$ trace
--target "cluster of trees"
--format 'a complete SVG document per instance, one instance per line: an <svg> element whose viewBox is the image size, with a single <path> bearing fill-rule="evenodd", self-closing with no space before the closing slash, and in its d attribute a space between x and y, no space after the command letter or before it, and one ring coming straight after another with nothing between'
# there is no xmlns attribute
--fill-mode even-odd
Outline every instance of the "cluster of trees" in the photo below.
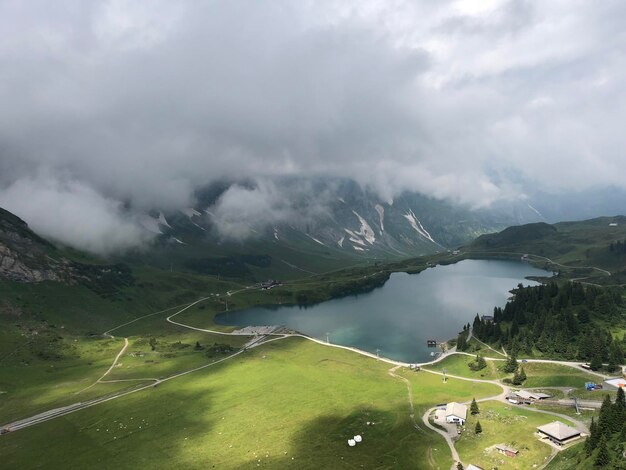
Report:
<svg viewBox="0 0 626 470"><path fill-rule="evenodd" d="M626 254L626 239L622 242L623 241L618 241L609 245L609 250L611 253L622 254Z"/></svg>
<svg viewBox="0 0 626 470"><path fill-rule="evenodd" d="M585 443L585 449L586 457L592 461L594 465L610 468L626 468L626 464L622 456L626 439L626 401L624 391L621 387L617 394L616 401L612 403L609 395L606 396L600 410L598 422L592 419L590 427L590 434Z"/></svg>
<svg viewBox="0 0 626 470"><path fill-rule="evenodd" d="M614 324L622 319L622 304L621 289L590 286L583 287L581 283L570 283L560 286L552 282L546 285L525 288L520 284L516 290L514 298L508 302L504 308L496 307L493 312L493 321L485 321L477 314L472 326L473 333L476 337L487 343L503 346L514 354L520 353L531 355L536 350L551 357L573 360L589 361L595 370L608 362L611 369L624 362L624 353L626 349L626 338L617 341L602 325L609 323ZM469 328L465 325L464 332Z"/></svg>
<svg viewBox="0 0 626 470"><path fill-rule="evenodd" d="M480 355L476 355L476 357L474 361L468 363L469 368L474 371L478 371L483 369L487 367L487 364L485 358Z"/></svg>

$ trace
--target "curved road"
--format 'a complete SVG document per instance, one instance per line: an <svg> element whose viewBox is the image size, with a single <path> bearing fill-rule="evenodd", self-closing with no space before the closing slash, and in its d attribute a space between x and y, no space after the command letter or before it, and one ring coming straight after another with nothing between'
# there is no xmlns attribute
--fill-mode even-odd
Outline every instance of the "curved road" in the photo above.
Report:
<svg viewBox="0 0 626 470"><path fill-rule="evenodd" d="M405 381L409 394L410 416L415 428L421 430L415 420L410 383L407 379L395 373L398 367L407 367L411 364L376 356L377 355L351 347L328 343L321 340L297 333L271 333L256 337L243 348L235 353L220 360L161 379L148 379L156 382L131 390L117 393L110 396L97 398L92 400L49 411L5 426L14 431L26 427L124 396L154 387L161 383L207 368L230 359L240 354L249 348L256 347L271 341L279 340L291 337L299 337L329 347L333 347L348 350L395 366L389 372L390 376ZM176 316L201 302L212 298L220 299L219 293L201 298L185 306L165 319L170 323L184 328L207 333L229 336L251 336L247 333L225 332L196 327L172 320ZM459 462L459 456L449 435L431 425L427 418L435 408L430 408L422 417L422 421L426 427L440 434L445 438L454 459ZM481 399L478 401L496 400L506 402L505 397L510 389L496 381L472 379L448 374L448 377L466 381L492 383L502 388L502 393L496 396ZM527 362L538 362L558 364L581 369L601 377L606 377L601 374L583 369L578 363L566 361L528 359ZM462 354L473 356L473 354L458 352L453 348L434 360L416 365L422 366L436 364L452 354ZM528 408L530 410L561 417L575 423L582 430L587 430L584 424L568 416L543 410ZM128 341L125 337L125 344L110 367L96 383L92 384L89 388L102 380L113 368L128 346ZM143 316L109 330L105 333L110 336L110 332L141 319L171 310L177 307L173 307ZM241 289L225 292L229 297L254 287L248 286ZM428 373L443 375L438 372L422 369ZM488 360L506 360L495 358L484 358Z"/></svg>

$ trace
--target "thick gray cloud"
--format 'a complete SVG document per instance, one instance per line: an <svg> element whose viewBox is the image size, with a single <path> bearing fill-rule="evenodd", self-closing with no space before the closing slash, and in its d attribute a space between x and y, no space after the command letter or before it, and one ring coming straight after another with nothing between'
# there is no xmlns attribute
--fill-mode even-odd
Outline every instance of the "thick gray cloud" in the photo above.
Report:
<svg viewBox="0 0 626 470"><path fill-rule="evenodd" d="M626 38L621 20L626 14L624 2L489 0L439 1L298 1L249 2L239 1L166 1L27 1L0 1L0 188L0 205L16 211L34 225L42 215L27 204L16 202L16 187L45 187L64 200L82 195L66 181L91 193L95 211L136 228L132 214L154 207L169 211L193 204L193 190L214 180L327 174L353 178L379 192L387 200L408 189L481 207L501 198L518 197L531 188L565 190L612 184L625 186L626 160L622 154L626 136L620 128L625 119ZM54 227L55 209L50 206L43 232L77 244L61 227ZM104 247L102 238L94 231L90 245ZM228 196L236 200L247 195L238 189Z"/></svg>

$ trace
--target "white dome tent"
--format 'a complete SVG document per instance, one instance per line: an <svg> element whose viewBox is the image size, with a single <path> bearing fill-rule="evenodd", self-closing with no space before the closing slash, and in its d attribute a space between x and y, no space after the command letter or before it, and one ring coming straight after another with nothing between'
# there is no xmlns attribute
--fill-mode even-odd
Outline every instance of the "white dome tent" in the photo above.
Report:
<svg viewBox="0 0 626 470"><path fill-rule="evenodd" d="M356 441L353 439L349 439L348 442L348 444L350 447L354 447L356 445Z"/></svg>
<svg viewBox="0 0 626 470"><path fill-rule="evenodd" d="M362 442L362 436L360 435L355 435L354 437L354 441L358 443Z"/></svg>

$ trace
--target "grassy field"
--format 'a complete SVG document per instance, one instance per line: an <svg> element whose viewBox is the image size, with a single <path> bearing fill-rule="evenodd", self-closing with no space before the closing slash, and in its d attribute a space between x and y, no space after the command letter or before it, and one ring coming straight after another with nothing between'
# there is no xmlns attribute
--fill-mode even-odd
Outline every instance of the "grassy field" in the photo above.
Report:
<svg viewBox="0 0 626 470"><path fill-rule="evenodd" d="M556 364L538 363L532 363L530 362L523 365L528 378L523 385L526 388L543 387L561 387L584 388L585 382L596 382L602 379L599 377L571 367Z"/></svg>
<svg viewBox="0 0 626 470"><path fill-rule="evenodd" d="M575 408L571 407L554 406L544 405L539 403L535 403L532 408L549 411L566 415L584 423L588 426L590 425L592 418L598 419L598 410L582 409L580 410L580 414L577 414Z"/></svg>
<svg viewBox="0 0 626 470"><path fill-rule="evenodd" d="M527 408L512 406L493 401L480 403L480 413L475 416L469 416L465 426L465 430L455 445L464 463L471 463L486 468L527 469L541 466L550 455L552 450L550 446L539 441L534 435L536 427L554 421L556 418L540 413L533 412ZM497 444L505 444L519 450L519 455L515 458L505 456L495 450L486 450ZM478 435L474 433L475 424L479 419L483 432Z"/></svg>
<svg viewBox="0 0 626 470"><path fill-rule="evenodd" d="M571 387L581 393L584 388L584 384L589 381L596 382L601 378L572 367L557 364L528 362L522 364L527 375L527 379L521 387L526 388L555 387ZM432 366L426 366L427 369L441 372L444 367L448 374L477 379L494 380L501 380L512 376L501 371L505 361L493 361L487 360L487 367L479 371L472 371L467 364L474 360L473 356L455 354ZM594 397L598 396L596 391Z"/></svg>
<svg viewBox="0 0 626 470"><path fill-rule="evenodd" d="M498 369L505 363L502 361L486 361L487 365L484 369L477 371L471 370L467 363L475 361L475 356L469 356L462 354L453 354L443 360L432 366L426 366L425 369L441 372L444 367L448 374L477 379L492 380L502 379L511 375L502 372Z"/></svg>
<svg viewBox="0 0 626 470"><path fill-rule="evenodd" d="M410 422L406 384L388 374L390 365L343 350L322 346L296 338L273 342L245 353L232 360L144 391L4 436L0 440L1 468L54 468L63 466L71 453L73 468L136 468L141 465L162 468L194 468L215 466L219 468L361 468L434 468L449 469L452 462L447 447L441 438L433 433L415 429ZM449 399L468 399L497 393L497 387L451 380L444 384L438 375L403 371L411 381L417 408L423 409ZM364 441L355 448L348 448L347 439L358 433L363 435Z"/></svg>
<svg viewBox="0 0 626 470"><path fill-rule="evenodd" d="M575 446L558 453L552 461L546 466L546 470L570 470L579 469L578 465L582 459L579 459L582 449L580 446ZM590 467L584 466L583 468L585 469Z"/></svg>

